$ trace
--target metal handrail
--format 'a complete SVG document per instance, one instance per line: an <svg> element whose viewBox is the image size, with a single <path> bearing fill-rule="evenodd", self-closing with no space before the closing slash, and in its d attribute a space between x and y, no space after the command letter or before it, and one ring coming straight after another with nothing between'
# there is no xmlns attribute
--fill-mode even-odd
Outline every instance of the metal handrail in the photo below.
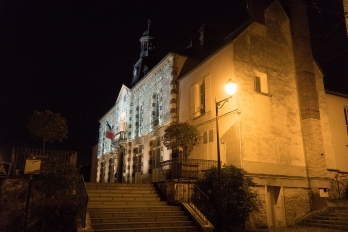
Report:
<svg viewBox="0 0 348 232"><path fill-rule="evenodd" d="M77 181L76 184L76 192L78 208L78 215L81 222L81 223L82 228L85 228L86 224L87 205L88 203L89 198L88 197L88 193L86 185L82 174L80 177Z"/></svg>
<svg viewBox="0 0 348 232"><path fill-rule="evenodd" d="M209 221L199 209L193 204L192 200L188 195L188 198L187 198L189 202L187 202L195 213L196 213L205 224L206 225L210 224L209 223ZM195 183L191 180L187 178L183 178L178 180L178 184L180 182L180 180L185 180L191 182L191 184L199 190L203 195L204 196L209 200L209 198ZM178 190L178 185L176 187L176 194Z"/></svg>

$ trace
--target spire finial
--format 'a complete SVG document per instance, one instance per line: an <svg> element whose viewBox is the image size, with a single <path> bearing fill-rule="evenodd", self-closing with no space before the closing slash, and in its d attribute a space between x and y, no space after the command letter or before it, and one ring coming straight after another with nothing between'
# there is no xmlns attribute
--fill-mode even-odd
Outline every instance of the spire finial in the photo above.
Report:
<svg viewBox="0 0 348 232"><path fill-rule="evenodd" d="M151 22L150 20L147 21L148 25L148 30L149 30Z"/></svg>

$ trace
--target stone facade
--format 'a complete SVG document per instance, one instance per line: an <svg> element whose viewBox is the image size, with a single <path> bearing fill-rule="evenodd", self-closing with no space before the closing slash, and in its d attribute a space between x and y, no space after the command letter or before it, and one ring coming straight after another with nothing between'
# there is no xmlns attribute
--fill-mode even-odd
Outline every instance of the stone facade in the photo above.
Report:
<svg viewBox="0 0 348 232"><path fill-rule="evenodd" d="M296 221L307 214L311 211L310 200L311 202L311 193L309 187L308 189L304 188L284 188L284 197L285 205L286 217L286 221L287 225L291 225L295 224Z"/></svg>
<svg viewBox="0 0 348 232"><path fill-rule="evenodd" d="M130 183L148 183L161 181L164 177L157 162L172 159L172 152L163 147L161 140L166 126L173 122L188 122L196 126L201 133L202 139L199 146L195 148L188 158L194 159L217 160L216 101L227 100L218 110L220 155L222 163L243 168L254 181L262 203L260 211L252 214L247 224L249 228L280 227L292 225L299 219L311 211L324 208L329 197L320 194L333 188L332 179L338 171L348 172L347 159L347 126L343 114L343 109L348 108L347 97L337 99L325 93L322 73L312 57L309 38L306 11L301 0L296 0L288 15L279 2L274 0L264 11L264 17L249 21L225 38L224 45L196 65L187 65L195 63L186 56L170 53L160 62L138 83L131 89L124 86L115 105L101 120L98 150L99 170L106 174L114 164L113 173L121 173L122 178L113 180ZM176 191L181 188L185 193L183 185L174 181L156 185L173 202L180 200L181 196ZM105 138L106 121L113 126L115 133L122 132L119 125L122 120L126 123L126 141L115 141ZM232 99L222 91L225 84L230 78L237 83L238 88ZM113 179L99 176L98 181L107 182ZM187 72L182 72L187 66L191 66ZM339 115L332 111L340 111Z"/></svg>
<svg viewBox="0 0 348 232"><path fill-rule="evenodd" d="M189 61L186 57L170 53L159 63L140 81L131 89L124 86L121 89L115 105L100 121L98 149L98 157L97 182L151 183L156 181L163 180L163 175L160 171L159 161L171 159L171 150L167 150L162 143L162 137L164 133L165 126L176 120L177 116L176 103L177 87L175 81L180 74L184 65ZM115 134L115 139L106 138L106 132L109 128L108 123L110 126L113 134Z"/></svg>
<svg viewBox="0 0 348 232"><path fill-rule="evenodd" d="M258 195L260 202L262 203L259 208L259 211L255 212L251 212L249 219L246 222L246 227L247 229L258 228L268 228L267 217L267 212L266 205L263 203L266 202L265 187L263 186L256 186L258 187L254 187L253 189Z"/></svg>

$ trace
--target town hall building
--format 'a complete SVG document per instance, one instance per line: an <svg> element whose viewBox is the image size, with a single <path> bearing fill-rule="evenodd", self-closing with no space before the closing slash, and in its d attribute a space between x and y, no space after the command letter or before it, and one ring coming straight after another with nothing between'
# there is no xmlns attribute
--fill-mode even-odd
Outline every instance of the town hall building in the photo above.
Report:
<svg viewBox="0 0 348 232"><path fill-rule="evenodd" d="M154 62L155 37L151 33L151 24L140 39L141 45L140 57L133 67L132 87L122 86L114 106L100 119L99 138L96 157L97 163L95 181L114 183L154 183L167 180L171 168L164 163L181 156L163 146L162 137L167 126L176 122L187 122L197 127L201 135L200 143L187 158L217 162L216 116L219 121L219 140L221 160L222 164L233 165L244 169L257 185L255 189L263 202L260 212L252 215L250 222L253 227L288 226L311 211L324 208L328 199L334 197L334 175L348 173L348 97L342 94L325 92L323 80L324 75L312 56L306 9L304 4L294 4L287 9L278 1L273 1L262 8L250 6L250 20L225 37L221 46L210 46L208 28L203 27L199 30L200 40L198 47L189 47L182 51L168 54L158 63ZM225 83L231 79L237 84L237 91L223 106L218 106L216 102L229 97L223 90ZM219 107L218 116L215 108ZM198 51L200 55L193 55Z"/></svg>

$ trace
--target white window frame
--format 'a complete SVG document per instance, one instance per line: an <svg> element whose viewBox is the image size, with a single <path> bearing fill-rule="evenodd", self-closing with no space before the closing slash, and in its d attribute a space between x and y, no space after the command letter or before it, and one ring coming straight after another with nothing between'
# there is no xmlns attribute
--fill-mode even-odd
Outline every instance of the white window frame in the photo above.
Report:
<svg viewBox="0 0 348 232"><path fill-rule="evenodd" d="M203 132L203 144L206 144L214 142L214 130L212 129L208 130Z"/></svg>
<svg viewBox="0 0 348 232"><path fill-rule="evenodd" d="M202 115L203 115L211 110L211 95L210 90L211 80L210 75L208 75L203 78L192 85L191 85L189 90L190 94L190 118L196 118ZM204 88L204 93L202 90L202 84ZM202 98L204 98L204 102L203 100Z"/></svg>

